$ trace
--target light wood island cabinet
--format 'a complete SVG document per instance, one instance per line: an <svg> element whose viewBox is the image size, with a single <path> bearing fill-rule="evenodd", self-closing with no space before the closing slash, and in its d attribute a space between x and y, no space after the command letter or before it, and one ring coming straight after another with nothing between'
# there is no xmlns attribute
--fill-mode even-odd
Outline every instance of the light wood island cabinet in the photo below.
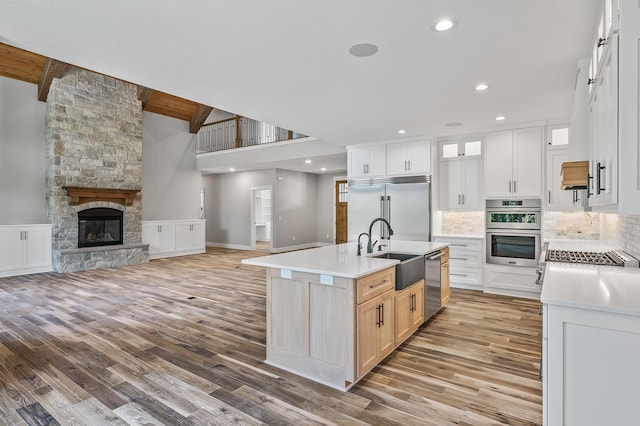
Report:
<svg viewBox="0 0 640 426"><path fill-rule="evenodd" d="M411 286L403 290L396 292L395 297L395 344L399 345L416 331L424 323L424 280L420 280Z"/></svg>

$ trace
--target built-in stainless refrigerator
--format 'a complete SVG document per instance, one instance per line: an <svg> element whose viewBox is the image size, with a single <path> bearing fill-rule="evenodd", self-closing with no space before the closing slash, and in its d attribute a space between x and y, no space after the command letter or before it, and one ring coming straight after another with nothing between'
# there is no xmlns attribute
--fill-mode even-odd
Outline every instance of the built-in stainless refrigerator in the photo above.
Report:
<svg viewBox="0 0 640 426"><path fill-rule="evenodd" d="M348 241L356 241L360 233L368 232L371 221L379 217L383 217L389 221L394 232L392 239L418 241L431 241L431 195L430 176L412 176L410 177L371 179L355 179L349 180L348 195ZM382 222L377 222L372 231L372 241L389 238L386 227Z"/></svg>

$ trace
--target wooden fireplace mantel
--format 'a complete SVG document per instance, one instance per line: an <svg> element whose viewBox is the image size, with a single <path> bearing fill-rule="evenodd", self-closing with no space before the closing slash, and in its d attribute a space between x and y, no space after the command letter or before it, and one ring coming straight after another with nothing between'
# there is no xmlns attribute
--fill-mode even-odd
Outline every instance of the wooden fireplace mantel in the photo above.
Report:
<svg viewBox="0 0 640 426"><path fill-rule="evenodd" d="M65 189L70 199L69 201L70 205L78 205L91 202L98 201L114 202L126 206L131 206L133 203L135 195L141 190L137 189L117 189L101 188L79 187L70 187L66 186L62 188Z"/></svg>

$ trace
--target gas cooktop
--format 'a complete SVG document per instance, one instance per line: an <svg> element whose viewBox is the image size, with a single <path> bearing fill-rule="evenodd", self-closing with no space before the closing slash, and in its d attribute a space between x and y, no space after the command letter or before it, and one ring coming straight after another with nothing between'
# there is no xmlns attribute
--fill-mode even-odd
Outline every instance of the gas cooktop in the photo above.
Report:
<svg viewBox="0 0 640 426"><path fill-rule="evenodd" d="M624 252L617 250L606 252L583 251L565 250L547 250L545 258L546 261L569 263L576 263L602 265L633 267L639 267L638 260Z"/></svg>

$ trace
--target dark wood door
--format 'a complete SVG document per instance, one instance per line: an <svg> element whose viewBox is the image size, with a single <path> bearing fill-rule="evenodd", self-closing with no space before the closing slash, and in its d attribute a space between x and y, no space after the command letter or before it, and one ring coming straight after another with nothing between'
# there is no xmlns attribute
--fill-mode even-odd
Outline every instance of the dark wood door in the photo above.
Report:
<svg viewBox="0 0 640 426"><path fill-rule="evenodd" d="M346 179L341 181L336 181L335 193L336 197L335 203L336 207L336 228L335 232L336 238L336 244L345 243L347 242L348 230L348 210L347 197L348 191Z"/></svg>

